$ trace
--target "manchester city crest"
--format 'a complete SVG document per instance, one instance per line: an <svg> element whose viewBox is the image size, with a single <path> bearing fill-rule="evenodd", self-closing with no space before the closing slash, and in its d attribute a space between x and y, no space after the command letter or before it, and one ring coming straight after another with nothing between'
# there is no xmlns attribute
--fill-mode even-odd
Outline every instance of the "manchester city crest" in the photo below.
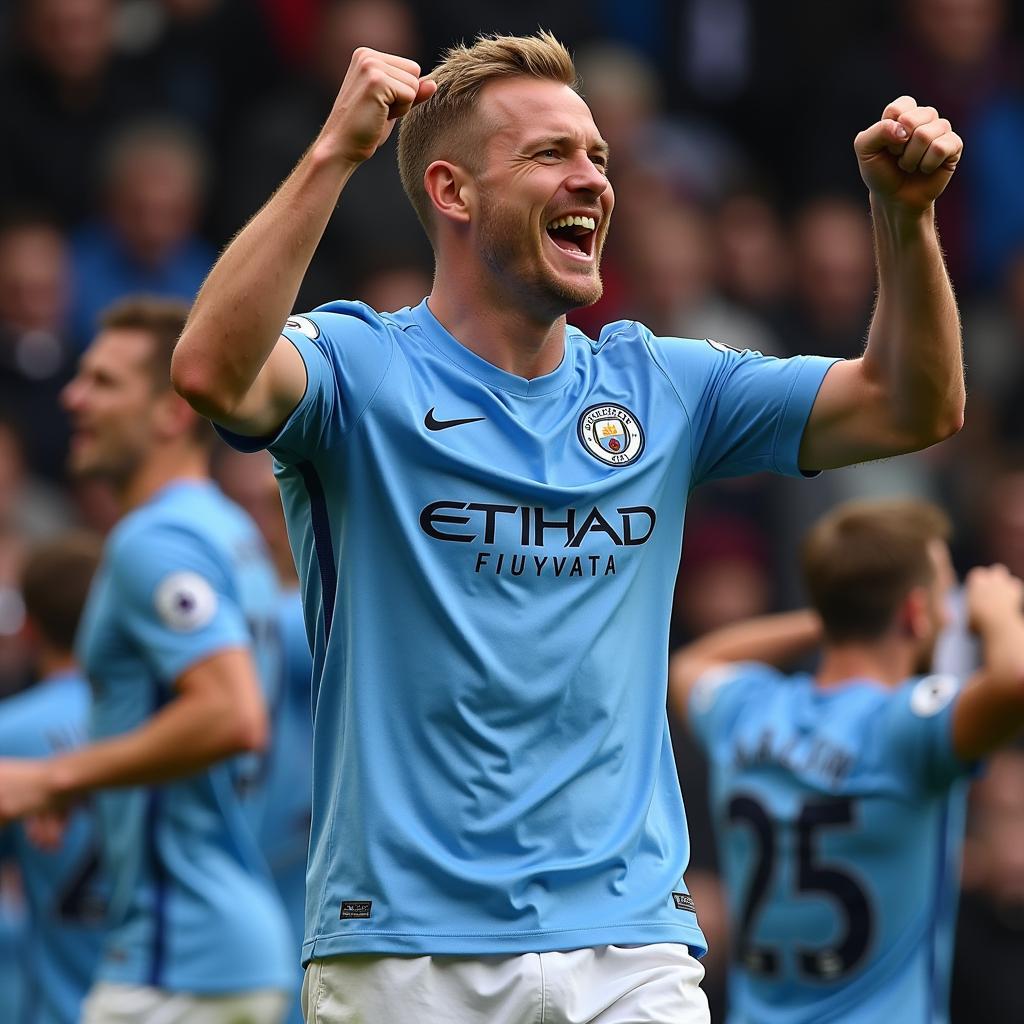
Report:
<svg viewBox="0 0 1024 1024"><path fill-rule="evenodd" d="M642 453L645 444L644 431L636 417L624 406L609 403L590 406L582 413L578 422L578 437L588 452L600 461L611 466L624 466L633 463Z"/></svg>

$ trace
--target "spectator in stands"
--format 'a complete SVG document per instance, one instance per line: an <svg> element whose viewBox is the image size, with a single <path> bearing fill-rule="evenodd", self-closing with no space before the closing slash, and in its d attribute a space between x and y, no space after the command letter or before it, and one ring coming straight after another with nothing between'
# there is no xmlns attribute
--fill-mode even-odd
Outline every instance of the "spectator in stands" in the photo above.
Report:
<svg viewBox="0 0 1024 1024"><path fill-rule="evenodd" d="M58 405L58 392L70 375L73 351L65 328L70 287L68 258L64 237L50 221L30 214L12 218L0 227L0 407L16 427L25 444L25 459L30 470L56 480L62 472L67 440L67 423Z"/></svg>
<svg viewBox="0 0 1024 1024"><path fill-rule="evenodd" d="M716 243L709 217L693 203L665 202L660 198L655 202L635 204L633 221L620 226L629 292L627 303L630 318L634 317L648 325L656 334L677 337L724 339L731 345L777 355L780 347L768 326L754 315L724 297L718 289L718 263Z"/></svg>
<svg viewBox="0 0 1024 1024"><path fill-rule="evenodd" d="M733 301L739 303L773 326L779 322L793 283L792 261L787 233L777 209L764 197L754 192L741 191L727 198L718 208L715 215L715 226L720 254L719 277L723 294Z"/></svg>
<svg viewBox="0 0 1024 1024"><path fill-rule="evenodd" d="M219 233L228 238L250 218L296 162L329 113L355 48L362 45L388 53L416 54L421 49L412 6L404 0L328 0L323 7L306 76L295 87L254 108L241 128L228 165L226 188L219 206L222 218ZM401 188L394 150L398 140L396 135L382 146L382 158L373 175L355 176L351 183L351 199L336 210L298 297L298 307L316 306L328 296L351 295L366 263L378 264L398 254L430 268L430 250Z"/></svg>
<svg viewBox="0 0 1024 1024"><path fill-rule="evenodd" d="M65 225L77 222L92 212L96 165L106 138L127 120L156 107L160 84L137 66L116 56L114 50L115 0L25 0L18 28L20 46L0 80L0 139L0 195L4 200L37 204L55 214Z"/></svg>
<svg viewBox="0 0 1024 1024"><path fill-rule="evenodd" d="M205 144L218 150L226 143L226 131L248 110L280 81L281 62L270 36L263 4L244 0L142 0L134 5L137 16L123 17L119 36L125 49L144 61L162 85L168 112L191 125L202 137Z"/></svg>
<svg viewBox="0 0 1024 1024"><path fill-rule="evenodd" d="M213 260L215 251L195 234L201 214L205 179L204 155L197 138L181 124L153 120L133 127L115 140L106 156L104 172L104 216L78 231L72 242L75 294L72 312L72 330L79 344L85 344L96 330L98 314L117 299L129 294L145 294L167 298L193 299Z"/></svg>
<svg viewBox="0 0 1024 1024"><path fill-rule="evenodd" d="M868 214L864 204L836 196L812 200L798 212L793 229L795 300L786 318L784 343L787 351L801 350L811 343L831 355L856 358L863 351L875 293L875 265Z"/></svg>
<svg viewBox="0 0 1024 1024"><path fill-rule="evenodd" d="M1024 990L1019 983L1020 967L1024 959L1024 749L1017 747L1001 752L992 758L983 777L975 784L971 798L956 945L951 1000L951 1024L1021 1021L1024 1017Z"/></svg>
<svg viewBox="0 0 1024 1024"><path fill-rule="evenodd" d="M1020 86L1024 64L1019 42L1007 31L1009 7L1005 0L906 0L902 5L902 29L872 37L869 42L844 48L843 56L833 61L826 78L817 86L807 120L816 130L803 136L804 153L793 165L800 168L800 186L813 190L844 188L855 194L861 186L848 167L849 140L841 126L851 118L856 123L865 116L877 116L894 89L938 108L975 147L978 123L1006 91ZM969 279L970 234L967 180L960 180L949 192L937 218L953 281L961 283Z"/></svg>

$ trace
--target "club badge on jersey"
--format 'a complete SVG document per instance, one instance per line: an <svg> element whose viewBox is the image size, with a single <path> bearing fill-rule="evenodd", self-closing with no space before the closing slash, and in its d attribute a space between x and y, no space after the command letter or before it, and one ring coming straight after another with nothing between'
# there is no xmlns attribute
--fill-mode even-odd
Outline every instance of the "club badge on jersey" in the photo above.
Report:
<svg viewBox="0 0 1024 1024"><path fill-rule="evenodd" d="M608 465L619 467L631 464L639 458L645 446L645 438L643 428L635 416L623 406L616 404L601 404L591 406L582 413L578 422L578 437L588 452L600 461Z"/></svg>

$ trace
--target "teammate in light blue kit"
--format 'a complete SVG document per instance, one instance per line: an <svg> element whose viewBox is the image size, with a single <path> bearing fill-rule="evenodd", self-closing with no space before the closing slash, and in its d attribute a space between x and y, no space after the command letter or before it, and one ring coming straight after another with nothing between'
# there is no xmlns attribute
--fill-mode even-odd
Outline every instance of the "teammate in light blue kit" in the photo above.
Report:
<svg viewBox="0 0 1024 1024"><path fill-rule="evenodd" d="M107 891L99 870L98 840L92 809L84 804L70 812L58 842L42 849L20 821L0 829L0 857L13 859L19 867L28 912L27 935L18 954L25 985L22 1013L8 1019L26 1024L77 1024L83 997L92 982L99 960L105 921ZM37 546L28 556L21 578L28 632L33 644L38 681L31 689L0 703L0 757L41 758L82 745L87 736L90 707L89 686L76 665L72 649L77 625L100 554L100 540L87 534L69 534Z"/></svg>
<svg viewBox="0 0 1024 1024"><path fill-rule="evenodd" d="M111 534L80 625L76 648L94 691L90 745L48 760L0 763L3 815L22 816L96 789L104 860L112 884L110 924L95 985L84 1003L84 1024L158 1021L190 1024L275 1024L283 1018L295 972L287 920L245 812L241 792L253 779L251 759L232 755L260 753L267 740L266 714L258 677L272 668L278 594L274 572L254 523L218 491L207 475L208 429L168 386L172 346L185 321L179 304L138 299L113 308L64 395L73 423L71 470L111 480L126 512Z"/></svg>
<svg viewBox="0 0 1024 1024"><path fill-rule="evenodd" d="M303 932L305 904L305 880L312 806L312 739L311 698L312 660L304 623L298 581L286 530L280 495L272 470L272 461L266 453L242 454L224 446L214 461L214 476L221 489L248 512L264 537L281 585L276 619L279 651L278 668L272 676L268 699L272 728L271 745L264 758L259 829L260 843L286 910L293 933L296 971L301 982L300 950ZM303 1024L297 989L288 1020L289 1024Z"/></svg>
<svg viewBox="0 0 1024 1024"><path fill-rule="evenodd" d="M709 754L712 805L735 942L729 1020L735 1024L877 1024L939 1024L948 1020L948 993L966 796L964 781L973 763L1024 726L1024 587L1001 567L973 571L967 582L968 613L984 647L984 667L963 691L951 676L928 675L936 641L947 620L946 602L952 581L945 516L931 506L910 502L875 502L842 506L818 523L806 542L805 575L815 611L757 619L710 634L672 657L671 701ZM824 649L817 675L784 676L772 666L809 652L824 636Z"/></svg>
<svg viewBox="0 0 1024 1024"><path fill-rule="evenodd" d="M708 1019L695 954L705 946L683 879L688 845L665 714L668 619L687 492L704 479L763 470L798 473L930 445L959 427L963 375L955 310L931 224L931 205L951 174L960 146L947 123L903 97L857 140L880 223L881 300L864 360L768 359L701 340L658 339L636 323L613 324L595 341L566 326L564 312L598 299L599 259L613 205L606 146L579 94L569 54L551 36L489 38L452 52L427 80L412 61L359 48L323 131L287 182L226 250L198 297L172 367L176 387L243 447L268 446L276 459L314 656L314 791L306 918L304 1002L320 1024L349 1020L500 1022L524 1019L699 1022ZM390 315L342 301L287 320L302 276L346 179L400 119L402 178L434 245L437 272L429 301Z"/></svg>

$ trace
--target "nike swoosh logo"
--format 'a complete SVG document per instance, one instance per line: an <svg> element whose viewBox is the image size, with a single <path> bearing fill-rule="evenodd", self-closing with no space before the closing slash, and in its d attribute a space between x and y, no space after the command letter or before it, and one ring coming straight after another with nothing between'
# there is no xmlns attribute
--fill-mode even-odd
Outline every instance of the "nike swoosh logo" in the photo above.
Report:
<svg viewBox="0 0 1024 1024"><path fill-rule="evenodd" d="M465 424L481 421L486 417L477 417L448 420L439 420L434 417L434 406L427 413L424 420L424 424L430 431L438 431Z"/></svg>

